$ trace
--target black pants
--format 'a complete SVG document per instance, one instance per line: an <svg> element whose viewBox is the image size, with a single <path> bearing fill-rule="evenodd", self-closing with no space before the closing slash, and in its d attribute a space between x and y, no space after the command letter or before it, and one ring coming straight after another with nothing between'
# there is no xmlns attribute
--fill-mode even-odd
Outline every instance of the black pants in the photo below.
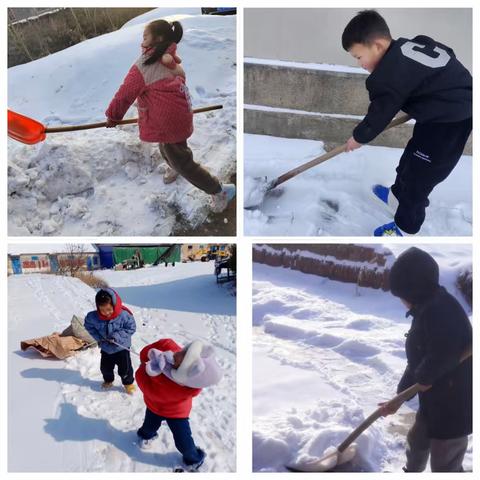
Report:
<svg viewBox="0 0 480 480"><path fill-rule="evenodd" d="M134 374L130 356L130 352L126 350L122 350L116 353L109 354L101 350L101 358L100 369L105 382L114 382L114 367L118 366L118 374L121 378L123 386L133 384L134 380Z"/></svg>
<svg viewBox="0 0 480 480"><path fill-rule="evenodd" d="M395 222L400 229L410 234L415 234L420 230L425 218L425 210L429 203L428 196L436 185L446 179L458 162L472 129L472 118L460 122L446 123L415 124L412 137L408 143L396 170L397 175L391 190L400 203L395 216Z"/></svg>
<svg viewBox="0 0 480 480"><path fill-rule="evenodd" d="M193 440L188 418L168 418L157 415L147 408L143 425L137 432L138 436L147 440L154 437L161 425L163 421L166 421L173 435L176 448L182 454L184 463L190 465L198 463L205 457L205 453L199 448L195 444Z"/></svg>

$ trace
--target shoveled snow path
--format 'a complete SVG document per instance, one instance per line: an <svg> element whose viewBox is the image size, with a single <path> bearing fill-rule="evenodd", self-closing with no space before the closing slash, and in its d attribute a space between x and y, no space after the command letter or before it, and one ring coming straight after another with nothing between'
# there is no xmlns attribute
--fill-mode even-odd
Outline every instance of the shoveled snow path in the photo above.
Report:
<svg viewBox="0 0 480 480"><path fill-rule="evenodd" d="M159 432L159 438L149 452L140 451L136 444L136 431L142 423L145 407L140 391L130 396L125 394L117 376L114 389L106 392L100 390L99 352L96 348L81 352L65 361L43 360L34 352L18 352L20 340L48 334L66 327L73 313L83 315L93 308L94 291L79 280L49 275L23 275L9 277L9 343L11 351L9 377L9 470L14 471L136 471L168 472L181 461L168 428L164 425ZM133 310L137 324L137 332L134 336L132 349L138 353L143 346L160 338L171 337L181 345L201 336L215 346L219 362L226 372L220 385L205 390L195 399L190 418L194 439L208 454L204 471L234 471L236 441L235 332L234 299L225 288L216 286L212 273L213 264L188 264L173 268L156 267L132 272L132 287L142 283L141 272L145 273L148 284L155 280L153 270L157 270L157 287L161 292L161 285L170 274L178 280L187 278L189 272L198 279L197 288L223 303L224 313L195 312L195 303L189 305L188 292L178 289L178 309L146 308L124 301ZM129 272L104 272L113 288L116 273L123 277L119 283L125 283ZM27 392L35 392L35 410L31 406L31 396ZM139 358L132 353L134 368L139 366ZM179 308L183 301L186 311ZM25 450L33 453L26 457Z"/></svg>
<svg viewBox="0 0 480 480"><path fill-rule="evenodd" d="M395 178L395 170L403 150L394 148L365 146L355 151L339 155L305 172L274 189L256 211L245 210L245 235L338 236L372 236L374 228L393 220L393 215L372 195L371 188L376 183L390 186ZM258 193L259 178L273 179L296 167L325 153L323 142L246 134L244 138L245 160L245 205L255 204ZM472 230L472 191L471 186L472 156L463 156L450 176L436 188L430 196L431 205L427 208L426 220L419 234L433 236L469 236Z"/></svg>
<svg viewBox="0 0 480 480"><path fill-rule="evenodd" d="M285 462L294 462L302 458L320 456L327 447L338 444L376 408L378 403L394 396L397 384L405 366L404 337L410 323L401 304L388 293L366 289L284 269L254 264L253 307L254 332L253 339L254 371L253 434L255 471L283 471ZM406 405L394 416L379 420L358 439L359 453L355 468L364 471L399 471L404 461L405 435L418 405L415 399ZM472 447L470 444L465 463L467 469L472 461ZM450 287L449 275L443 275L444 283Z"/></svg>

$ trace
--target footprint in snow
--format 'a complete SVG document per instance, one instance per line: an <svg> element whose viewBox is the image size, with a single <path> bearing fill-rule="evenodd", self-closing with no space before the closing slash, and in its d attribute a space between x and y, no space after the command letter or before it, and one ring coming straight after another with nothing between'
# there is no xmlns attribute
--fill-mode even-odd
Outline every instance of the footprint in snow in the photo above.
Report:
<svg viewBox="0 0 480 480"><path fill-rule="evenodd" d="M204 87L200 86L196 86L195 89L196 93L201 97L207 96L206 95L206 91Z"/></svg>

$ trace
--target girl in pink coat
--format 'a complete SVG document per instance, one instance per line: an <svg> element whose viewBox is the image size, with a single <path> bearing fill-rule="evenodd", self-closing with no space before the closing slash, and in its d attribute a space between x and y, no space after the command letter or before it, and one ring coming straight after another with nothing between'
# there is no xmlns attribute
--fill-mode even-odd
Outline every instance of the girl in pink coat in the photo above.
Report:
<svg viewBox="0 0 480 480"><path fill-rule="evenodd" d="M164 183L171 183L180 175L194 185L212 196L212 210L223 211L235 194L235 186L231 184L222 185L219 180L200 165L194 161L192 152L186 141L193 134L193 116L190 96L185 81L185 73L181 65L181 60L176 51L177 45L183 37L182 25L176 21L170 23L165 20L156 20L147 25L143 33L142 54L129 71L106 111L107 127L115 127L136 99L139 115L139 132L141 141L158 143L160 151L168 166L164 179Z"/></svg>

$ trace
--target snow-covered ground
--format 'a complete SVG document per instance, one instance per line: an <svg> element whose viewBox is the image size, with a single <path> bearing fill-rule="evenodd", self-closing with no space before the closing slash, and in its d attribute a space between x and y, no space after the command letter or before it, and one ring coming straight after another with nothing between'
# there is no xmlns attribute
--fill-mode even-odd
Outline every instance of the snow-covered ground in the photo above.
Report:
<svg viewBox="0 0 480 480"><path fill-rule="evenodd" d="M309 457L320 457L328 447L337 445L377 407L377 403L393 397L405 366L404 335L409 330L410 320L405 318L405 309L399 300L387 292L364 288L282 268L253 264L253 467L255 471L285 471L285 464ZM377 420L358 440L358 455L353 465L345 466L353 471L398 472L404 464L405 435L413 421L418 404L416 398L402 407L396 415ZM421 245L440 263L442 284L456 296L471 316L470 309L454 286L457 273L471 264L471 248L467 246ZM472 445L471 440L463 467L472 470ZM397 245L393 250L396 256L408 245Z"/></svg>
<svg viewBox="0 0 480 480"><path fill-rule="evenodd" d="M355 151L342 154L295 177L272 191L257 210L244 210L244 230L246 235L371 236L375 228L392 220L392 216L371 192L371 186L378 183L390 186L395 179L395 170L403 150L394 148L365 146ZM321 141L291 139L259 135L245 134L244 139L245 205L250 205L250 201L259 195L259 179L266 177L270 180L324 153L324 147ZM463 156L451 175L432 192L425 222L418 235L441 236L467 236L472 234L472 156Z"/></svg>
<svg viewBox="0 0 480 480"><path fill-rule="evenodd" d="M167 426L161 426L159 438L148 452L139 450L136 444L136 431L142 424L145 408L141 392L137 390L133 396L125 394L117 376L113 390L106 392L100 390L101 376L99 369L100 355L97 348L78 353L65 361L43 359L34 351L20 352L20 341L62 330L68 325L73 314L84 315L94 308L95 291L77 279L51 275L32 274L8 277L8 314L8 413L9 471L132 472L167 472L182 461ZM213 272L213 263L188 263L166 268L162 266L126 272L103 271L97 273L107 280L110 286L116 289L133 312L137 323L137 331L133 338L133 350L138 352L146 345L161 338L171 337L181 345L196 338L203 339L214 345L219 363L226 374L218 385L205 389L194 401L190 418L194 439L208 454L204 471L217 472L235 472L236 456L236 329L235 300L227 286L217 286ZM139 365L138 356L132 355L134 369Z"/></svg>
<svg viewBox="0 0 480 480"><path fill-rule="evenodd" d="M136 125L107 130L103 128L76 132L48 134L46 141L35 145L27 145L8 139L9 235L169 235L175 227L176 216L192 228L202 223L210 212L209 197L182 179L170 185L163 185L164 164L156 144L140 142ZM105 121L104 112L130 67L139 56L143 30L146 23L161 17L182 21L184 35L179 47L194 108L217 104L223 104L223 110L197 114L194 120L195 131L189 142L197 160L223 181L228 180L236 168L236 16L201 16L198 9L168 9L153 10L134 19L117 31L94 38L30 63L10 68L8 72L8 108L52 126ZM137 117L136 107L132 107L124 118Z"/></svg>

